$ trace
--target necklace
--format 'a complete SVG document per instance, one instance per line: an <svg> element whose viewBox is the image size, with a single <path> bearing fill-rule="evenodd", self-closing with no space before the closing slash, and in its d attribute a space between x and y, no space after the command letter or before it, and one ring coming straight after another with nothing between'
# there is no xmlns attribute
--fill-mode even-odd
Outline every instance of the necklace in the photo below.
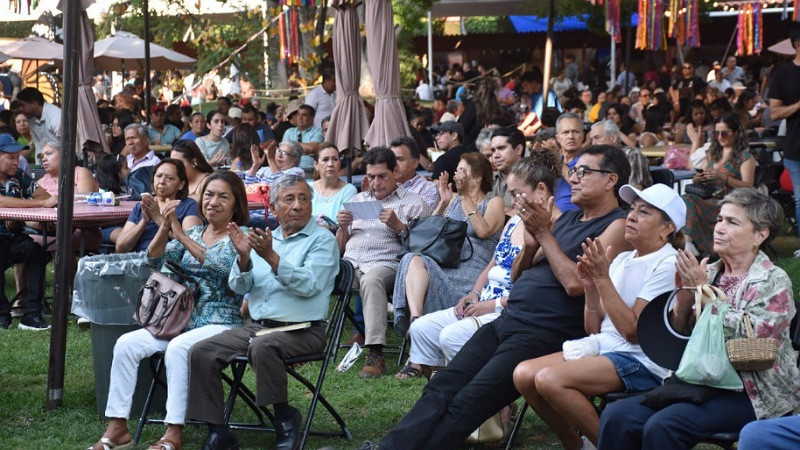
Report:
<svg viewBox="0 0 800 450"><path fill-rule="evenodd" d="M191 195L195 195L197 192L199 188L199 187L203 185L203 181L211 174L205 174L201 180L195 185L195 187L190 194Z"/></svg>
<svg viewBox="0 0 800 450"><path fill-rule="evenodd" d="M329 189L327 193L324 190L325 186L323 180L319 180L321 186L319 190L320 192L320 196L321 196L323 200L323 204L326 205L330 202L331 202L334 196L335 192L339 190L336 188Z"/></svg>

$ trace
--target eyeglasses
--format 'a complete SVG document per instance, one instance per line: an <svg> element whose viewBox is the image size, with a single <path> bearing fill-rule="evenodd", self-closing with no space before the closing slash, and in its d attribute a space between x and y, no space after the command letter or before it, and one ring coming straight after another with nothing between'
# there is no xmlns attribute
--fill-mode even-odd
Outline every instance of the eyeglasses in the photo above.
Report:
<svg viewBox="0 0 800 450"><path fill-rule="evenodd" d="M686 66L681 67L684 69L692 69L692 66L684 65Z"/></svg>
<svg viewBox="0 0 800 450"><path fill-rule="evenodd" d="M593 169L585 166L581 166L576 168L570 169L568 171L568 176L570 177L576 175L578 179L581 179L588 173L596 172L601 173L610 174L614 172L600 169Z"/></svg>
<svg viewBox="0 0 800 450"><path fill-rule="evenodd" d="M713 131L714 136L718 138L721 137L726 138L730 136L731 135L731 131L727 130L715 131L717 130Z"/></svg>

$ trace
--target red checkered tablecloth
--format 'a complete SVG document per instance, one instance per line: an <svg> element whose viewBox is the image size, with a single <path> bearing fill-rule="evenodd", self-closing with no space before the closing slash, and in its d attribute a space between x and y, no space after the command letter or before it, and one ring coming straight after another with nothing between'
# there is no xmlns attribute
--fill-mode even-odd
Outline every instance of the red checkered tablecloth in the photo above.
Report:
<svg viewBox="0 0 800 450"><path fill-rule="evenodd" d="M73 226L77 227L84 226L95 225L99 226L116 223L124 223L133 208L139 202L133 201L121 201L120 205L112 207L100 206L92 206L85 203L76 203L73 208ZM49 223L57 222L57 208L0 208L0 220L6 220L27 221Z"/></svg>

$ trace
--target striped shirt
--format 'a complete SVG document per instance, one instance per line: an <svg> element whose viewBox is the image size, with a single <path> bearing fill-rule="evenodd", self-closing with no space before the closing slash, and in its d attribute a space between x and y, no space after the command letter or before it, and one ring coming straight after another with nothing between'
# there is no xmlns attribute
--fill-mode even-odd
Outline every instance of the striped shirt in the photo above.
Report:
<svg viewBox="0 0 800 450"><path fill-rule="evenodd" d="M402 240L398 234L378 219L366 220L354 220L350 227L350 237L346 245L344 257L364 273L376 266L383 266L396 269L403 250ZM392 209L400 221L406 224L413 219L430 215L431 209L425 201L417 194L407 191L403 186L398 186L396 190L381 200L377 199L371 192L362 192L351 198L350 202L380 201L384 207Z"/></svg>
<svg viewBox="0 0 800 450"><path fill-rule="evenodd" d="M430 206L431 210L434 210L438 204L440 199L437 187L435 183L424 178L423 176L416 174L413 178L403 183L403 187L408 191L417 194L422 197L425 202Z"/></svg>

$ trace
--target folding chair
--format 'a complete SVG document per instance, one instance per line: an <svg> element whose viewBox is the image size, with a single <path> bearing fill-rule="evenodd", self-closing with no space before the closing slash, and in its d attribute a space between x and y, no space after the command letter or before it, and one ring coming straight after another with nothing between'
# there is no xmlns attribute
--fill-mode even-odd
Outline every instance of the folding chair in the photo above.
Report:
<svg viewBox="0 0 800 450"><path fill-rule="evenodd" d="M650 174L654 184L660 183L668 186L673 189L675 185L675 177L673 173L670 169L663 169L651 169Z"/></svg>
<svg viewBox="0 0 800 450"><path fill-rule="evenodd" d="M339 273L336 278L332 295L336 297L326 325L327 344L323 352L299 357L287 360L287 374L299 381L314 394L312 398L301 437L300 448L304 446L309 434L314 413L318 402L323 404L341 428L341 433L314 433L315 435L340 436L351 441L352 436L344 420L322 394L321 390L328 367L334 360L344 324L344 306L349 303L354 275L354 267L347 261L341 258ZM224 419L227 426L234 429L274 432L274 427L270 426L274 419L273 415L267 408L256 406L255 395L243 382L243 377L248 365L247 355L239 355L230 363L231 375L222 372L222 380L231 387L226 403ZM164 423L163 419L149 418L149 412L156 388L166 389L166 385L161 376L164 367L162 351L149 358L153 377L134 438L134 443L138 444L144 425L152 423ZM257 421L253 423L230 422L236 397L241 399L256 416ZM322 360L322 364L315 384L296 371L293 365ZM187 424L195 424L198 422L187 421Z"/></svg>
<svg viewBox="0 0 800 450"><path fill-rule="evenodd" d="M352 436L344 420L327 400L321 392L328 367L334 360L344 325L344 306L349 303L354 275L354 267L347 261L341 258L340 267L333 293L336 297L326 329L328 340L326 347L322 353L301 356L287 360L287 373L308 388L313 394L301 436L300 445L301 450L311 433L311 426L317 403L322 403L341 428L341 432L336 433L324 432L312 432L316 435L342 437L349 441ZM265 408L255 406L255 395L243 384L242 379L248 364L247 355L240 355L231 363L232 379L223 378L231 387L225 410L225 422L229 428L274 432L274 427L267 427L264 417L273 420L272 414ZM237 397L241 398L258 417L258 423L232 423L230 419L235 401ZM315 384L296 371L294 365L321 360L322 364Z"/></svg>

